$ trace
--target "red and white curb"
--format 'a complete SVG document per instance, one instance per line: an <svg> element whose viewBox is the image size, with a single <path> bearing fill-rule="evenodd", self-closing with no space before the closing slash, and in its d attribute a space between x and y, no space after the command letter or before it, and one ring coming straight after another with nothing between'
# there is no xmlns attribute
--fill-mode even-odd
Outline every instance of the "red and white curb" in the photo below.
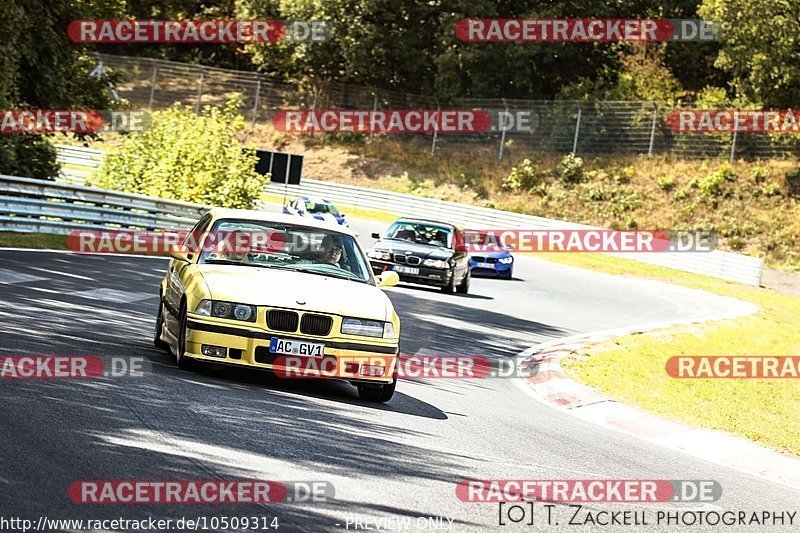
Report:
<svg viewBox="0 0 800 533"><path fill-rule="evenodd" d="M539 344L519 354L516 358L520 366L534 373L528 378L513 380L522 390L539 401L557 408L583 420L614 430L717 464L729 467L794 488L800 488L800 459L756 444L746 439L720 431L700 428L665 419L621 403L587 386L572 380L563 372L560 362L564 357L585 346L623 336L678 325L739 317L756 312L757 306L743 303L725 314L698 320L678 321L623 328L573 336Z"/></svg>

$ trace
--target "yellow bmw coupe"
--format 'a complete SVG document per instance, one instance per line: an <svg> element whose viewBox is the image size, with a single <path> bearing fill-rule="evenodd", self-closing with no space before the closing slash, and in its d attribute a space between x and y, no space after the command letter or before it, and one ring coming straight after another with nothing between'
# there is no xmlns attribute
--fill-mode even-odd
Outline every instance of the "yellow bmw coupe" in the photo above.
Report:
<svg viewBox="0 0 800 533"><path fill-rule="evenodd" d="M356 386L360 397L366 401L387 402L396 388L396 361L399 344L399 319L388 297L378 287L396 285L399 276L388 271L375 278L364 252L349 228L281 214L215 208L206 213L171 255L168 269L160 287L160 302L153 341L173 354L179 367L186 369L201 361L267 370L282 376L344 379Z"/></svg>

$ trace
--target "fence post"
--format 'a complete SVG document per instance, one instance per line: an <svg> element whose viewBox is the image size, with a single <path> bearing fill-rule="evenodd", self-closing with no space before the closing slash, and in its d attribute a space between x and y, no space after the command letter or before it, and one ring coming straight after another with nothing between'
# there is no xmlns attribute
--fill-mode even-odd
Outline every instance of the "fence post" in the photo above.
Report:
<svg viewBox="0 0 800 533"><path fill-rule="evenodd" d="M204 70L201 68L200 75L198 93L196 103L195 112L199 114L201 106L202 97L204 85Z"/></svg>
<svg viewBox="0 0 800 533"><path fill-rule="evenodd" d="M506 131L505 127L503 127L501 133L501 137L499 151L498 160L502 160L506 135ZM508 111L508 107L505 99L502 98L503 103L505 112L507 117ZM498 121L500 126L503 126L504 126L504 121Z"/></svg>
<svg viewBox="0 0 800 533"><path fill-rule="evenodd" d="M377 110L377 91L374 91L373 94L374 99L373 102L372 117L374 117ZM372 127L372 122L373 118L371 118L370 121L370 128L369 141L370 145L373 141L374 133L374 131Z"/></svg>
<svg viewBox="0 0 800 533"><path fill-rule="evenodd" d="M158 68L157 64L153 61L153 71L151 81L151 88L149 96L148 111L152 111L152 107L153 105L155 88L156 88Z"/></svg>
<svg viewBox="0 0 800 533"><path fill-rule="evenodd" d="M731 150L729 159L729 163L733 165L735 154L736 145L737 137L737 130L735 127L734 130L732 141Z"/></svg>
<svg viewBox="0 0 800 533"><path fill-rule="evenodd" d="M438 133L438 126L437 124L434 130L432 141L431 153L429 154L432 156L434 155L437 141ZM440 109L440 107L437 103L437 112L435 116L437 116L436 117L438 121L438 116Z"/></svg>
<svg viewBox="0 0 800 533"><path fill-rule="evenodd" d="M582 108L578 107L578 111L576 123L573 147L572 151L573 155L577 155L577 148L581 118L581 109Z"/></svg>
<svg viewBox="0 0 800 533"><path fill-rule="evenodd" d="M648 156L652 156L654 143L655 130L656 126L658 106L657 103L654 103L654 107L653 118L651 128L649 145L648 152Z"/></svg>
<svg viewBox="0 0 800 533"><path fill-rule="evenodd" d="M253 109L252 126L255 128L257 120L258 107L260 94L261 84L260 80L258 80L256 90Z"/></svg>

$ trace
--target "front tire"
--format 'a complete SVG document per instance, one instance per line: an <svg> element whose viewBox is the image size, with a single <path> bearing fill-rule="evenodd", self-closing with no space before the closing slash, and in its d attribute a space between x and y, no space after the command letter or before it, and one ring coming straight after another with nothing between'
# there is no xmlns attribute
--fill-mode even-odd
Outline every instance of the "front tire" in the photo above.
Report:
<svg viewBox="0 0 800 533"><path fill-rule="evenodd" d="M391 384L383 385L379 387L357 386L360 399L371 402L378 403L387 403L393 396L396 388L397 378L395 378Z"/></svg>
<svg viewBox="0 0 800 533"><path fill-rule="evenodd" d="M447 284L441 287L442 291L447 294L451 294L455 292L455 270L454 270L451 277Z"/></svg>
<svg viewBox="0 0 800 533"><path fill-rule="evenodd" d="M164 319L163 317L164 307L163 303L160 298L158 313L156 318L156 322L154 334L154 346L159 349L164 350L168 350L169 346L165 341L161 338L164 326Z"/></svg>
<svg viewBox="0 0 800 533"><path fill-rule="evenodd" d="M176 365L182 370L192 370L194 361L189 357L185 355L186 336L187 324L187 313L185 303L181 305L180 316L179 331L176 350Z"/></svg>
<svg viewBox="0 0 800 533"><path fill-rule="evenodd" d="M463 278L461 282L455 290L460 294L467 294L469 290L471 277L471 270L467 269L466 273Z"/></svg>

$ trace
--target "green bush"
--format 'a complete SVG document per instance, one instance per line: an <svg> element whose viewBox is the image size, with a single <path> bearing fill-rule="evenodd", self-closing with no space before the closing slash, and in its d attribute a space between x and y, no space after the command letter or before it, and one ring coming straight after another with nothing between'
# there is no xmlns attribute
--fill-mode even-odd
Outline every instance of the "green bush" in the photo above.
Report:
<svg viewBox="0 0 800 533"><path fill-rule="evenodd" d="M577 183L581 182L584 176L583 160L572 153L570 153L563 158L559 164L558 169L558 175L560 180L566 183Z"/></svg>
<svg viewBox="0 0 800 533"><path fill-rule="evenodd" d="M500 188L508 191L517 192L521 190L528 190L538 185L542 182L542 176L540 172L536 167L537 164L526 158L519 165L512 168L508 176L504 178Z"/></svg>
<svg viewBox="0 0 800 533"><path fill-rule="evenodd" d="M725 189L726 182L735 182L739 177L728 163L723 163L717 170L708 174L698 182L698 186L702 195L707 198L725 196L727 192Z"/></svg>
<svg viewBox="0 0 800 533"><path fill-rule="evenodd" d="M751 169L751 176L756 184L763 184L766 180L766 169L761 166L753 166Z"/></svg>
<svg viewBox="0 0 800 533"><path fill-rule="evenodd" d="M690 194L689 190L685 188L684 188L675 192L674 196L675 200L681 201L686 199L689 198Z"/></svg>
<svg viewBox="0 0 800 533"><path fill-rule="evenodd" d="M54 147L44 135L24 133L26 134L12 134L0 135L0 174L49 180L54 179L58 175L60 167L56 160L56 151Z"/></svg>
<svg viewBox="0 0 800 533"><path fill-rule="evenodd" d="M243 150L236 136L244 128L244 121L237 111L237 102L232 100L223 109L207 107L197 116L189 107L176 105L164 111L153 113L153 127L139 134L128 136L115 151L107 156L97 174L89 180L91 185L152 196L233 208L252 208L260 197L269 178L255 172L256 158L252 150Z"/></svg>
<svg viewBox="0 0 800 533"><path fill-rule="evenodd" d="M584 191L584 198L589 201L607 201L613 198L615 191L612 190L606 187L602 184L589 184Z"/></svg>
<svg viewBox="0 0 800 533"><path fill-rule="evenodd" d="M672 176L661 176L657 178L657 183L661 189L667 192L673 189L675 184L675 178Z"/></svg>
<svg viewBox="0 0 800 533"><path fill-rule="evenodd" d="M771 182L766 183L759 189L757 191L758 194L769 197L772 196L781 196L781 188L779 184L773 181L769 181Z"/></svg>

